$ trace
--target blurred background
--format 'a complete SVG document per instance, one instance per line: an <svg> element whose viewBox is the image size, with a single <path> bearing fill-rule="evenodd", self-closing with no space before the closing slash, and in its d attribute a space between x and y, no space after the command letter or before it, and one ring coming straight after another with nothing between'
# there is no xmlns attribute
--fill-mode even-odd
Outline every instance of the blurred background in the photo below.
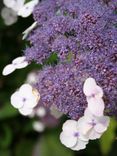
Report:
<svg viewBox="0 0 117 156"><path fill-rule="evenodd" d="M22 32L27 28L33 23L33 17L23 18L18 18L17 22L11 25L7 22L0 16L0 74L0 131L0 156L99 156L97 155L104 156L117 156L117 121L113 118L108 131L102 136L101 140L91 141L90 142L85 150L74 152L68 149L61 144L59 138L60 133L62 129L62 125L66 118L64 116L59 119L54 119L49 116L42 119L36 117L30 118L32 117L25 117L19 114L17 110L11 106L10 101L10 97L12 93L24 83L28 74L33 70L41 68L39 65L32 64L26 68L21 70L17 70L13 73L7 76L2 76L2 69L8 64L15 58L22 55L25 48L27 44L26 41L22 41ZM43 124L40 130L34 127L34 123L35 121ZM2 0L0 0L0 14L1 14L3 7Z"/></svg>

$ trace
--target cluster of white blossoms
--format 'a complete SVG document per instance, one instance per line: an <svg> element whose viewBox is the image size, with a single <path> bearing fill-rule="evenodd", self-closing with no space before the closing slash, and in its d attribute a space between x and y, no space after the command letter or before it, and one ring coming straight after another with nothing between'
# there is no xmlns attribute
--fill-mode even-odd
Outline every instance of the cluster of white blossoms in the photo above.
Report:
<svg viewBox="0 0 117 156"><path fill-rule="evenodd" d="M26 3L26 0L3 0L3 2L5 6L2 10L1 13L2 18L3 18L6 25L10 25L16 22L17 20L17 16L20 16L24 18L30 16L32 13L35 6L36 5L38 4L39 0L32 0Z"/></svg>
<svg viewBox="0 0 117 156"><path fill-rule="evenodd" d="M40 97L40 95L37 90L30 85L28 84L23 84L16 92L12 94L11 99L11 105L18 109L21 114L25 116L30 115L33 111L34 107L36 107L39 101Z"/></svg>
<svg viewBox="0 0 117 156"><path fill-rule="evenodd" d="M100 138L105 131L107 130L109 123L110 119L108 118L110 117L104 116L104 102L102 98L103 98L103 92L102 88L97 85L95 80L92 78L88 78L85 82L83 87L83 91L86 96L87 101L88 105L84 113L84 116L79 119L78 121L72 120L67 120L63 125L62 132L60 135L60 139L62 143L63 144L67 147L73 150L75 150L77 151L85 148L89 141L90 140L92 140Z"/></svg>

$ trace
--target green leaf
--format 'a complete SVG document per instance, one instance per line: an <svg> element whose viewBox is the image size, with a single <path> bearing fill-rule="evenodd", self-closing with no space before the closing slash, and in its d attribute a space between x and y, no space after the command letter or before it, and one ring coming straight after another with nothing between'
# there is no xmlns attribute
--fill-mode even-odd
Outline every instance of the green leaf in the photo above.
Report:
<svg viewBox="0 0 117 156"><path fill-rule="evenodd" d="M11 155L9 150L1 150L0 148L0 156L10 156Z"/></svg>
<svg viewBox="0 0 117 156"><path fill-rule="evenodd" d="M73 151L70 150L62 145L59 139L59 133L55 133L52 132L45 134L44 135L41 139L40 141L39 152L41 156L73 156Z"/></svg>
<svg viewBox="0 0 117 156"><path fill-rule="evenodd" d="M8 148L6 147L10 146L12 139L12 133L11 129L7 124L3 124L1 127L0 140L1 140L0 143L0 147L4 148ZM0 154L0 156L1 156L1 155Z"/></svg>
<svg viewBox="0 0 117 156"><path fill-rule="evenodd" d="M25 139L27 138L23 139L19 142L18 143L15 148L15 156L32 156L34 144L34 140L32 140L29 138Z"/></svg>
<svg viewBox="0 0 117 156"><path fill-rule="evenodd" d="M4 119L16 116L18 113L18 111L14 108L12 107L10 103L7 103L4 105L5 106L0 109L0 119Z"/></svg>
<svg viewBox="0 0 117 156"><path fill-rule="evenodd" d="M107 155L111 149L112 145L112 144L115 140L116 136L115 131L117 127L117 121L115 119L111 119L109 128L108 129L101 138L100 140L100 144L101 150L103 154L103 155Z"/></svg>

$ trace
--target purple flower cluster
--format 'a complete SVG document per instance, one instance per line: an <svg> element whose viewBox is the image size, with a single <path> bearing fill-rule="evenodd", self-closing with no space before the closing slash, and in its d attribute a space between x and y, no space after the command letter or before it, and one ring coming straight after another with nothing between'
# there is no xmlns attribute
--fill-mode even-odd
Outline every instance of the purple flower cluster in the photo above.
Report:
<svg viewBox="0 0 117 156"><path fill-rule="evenodd" d="M85 80L89 77L93 77L96 81L98 85L102 87L104 92L105 110L105 114L117 116L117 27L116 29L117 23L117 0L42 0L36 7L33 14L35 20L38 24L37 28L29 34L28 39L31 43L31 47L28 47L25 51L25 55L28 61L34 60L38 63L42 63L44 59L48 58L53 52L57 54L60 59L59 64L54 67L51 66L43 68L43 70L39 71L37 88L41 96L41 99L39 103L49 108L51 105L55 105L59 110L73 119L77 119L83 115L85 109L87 104L86 99L83 93L83 84ZM71 62L67 61L69 54L72 54Z"/></svg>
<svg viewBox="0 0 117 156"><path fill-rule="evenodd" d="M110 47L110 43L113 37L117 38L117 35L113 36L117 31L115 25L117 22L117 16L114 12L117 6L116 1L110 0L107 4L107 2L104 3L105 0L48 0L42 0L36 7L33 12L34 18L38 23L38 25L36 29L29 34L28 39L30 42L31 46L25 50L25 54L28 60L30 61L34 60L38 63L42 63L44 59L48 58L53 52L57 54L59 58L63 61L67 56L71 51L74 56L80 53L84 53L103 50L103 49L107 49Z"/></svg>
<svg viewBox="0 0 117 156"><path fill-rule="evenodd" d="M58 64L57 66L53 67L47 67L41 71L39 72L38 79L37 89L38 89L41 95L41 99L40 103L48 107L52 105L56 105L57 108L62 112L69 115L72 119L77 119L82 116L87 104L85 96L83 93L83 84L85 80L89 77L92 77L96 79L97 84L103 88L104 93L105 109L105 113L109 115L113 115L117 116L117 52L115 51L108 53L108 54L104 52L97 53L97 52L80 55L71 63L65 64ZM117 51L117 46L116 49Z"/></svg>

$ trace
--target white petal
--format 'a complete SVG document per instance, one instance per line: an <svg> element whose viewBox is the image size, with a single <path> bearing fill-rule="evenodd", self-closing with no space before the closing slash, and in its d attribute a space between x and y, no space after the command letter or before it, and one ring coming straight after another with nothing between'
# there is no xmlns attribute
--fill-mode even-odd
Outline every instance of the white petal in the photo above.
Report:
<svg viewBox="0 0 117 156"><path fill-rule="evenodd" d="M103 96L103 91L101 87L100 86L96 86L95 94L96 98L102 98Z"/></svg>
<svg viewBox="0 0 117 156"><path fill-rule="evenodd" d="M67 147L72 147L76 144L77 140L77 137L74 137L70 132L69 134L63 131L60 135L60 139L61 143L65 145Z"/></svg>
<svg viewBox="0 0 117 156"><path fill-rule="evenodd" d="M96 124L96 126L94 128L97 133L102 133L107 130L107 127L106 127L100 123L98 124Z"/></svg>
<svg viewBox="0 0 117 156"><path fill-rule="evenodd" d="M37 105L40 98L40 95L37 90L32 88L32 86L28 84L25 84L21 86L19 90L20 95L24 98L26 99L24 104L25 108L33 108Z"/></svg>
<svg viewBox="0 0 117 156"><path fill-rule="evenodd" d="M86 148L86 146L88 143L88 141L83 141L79 139L78 138L77 144L73 147L70 149L77 151L81 150Z"/></svg>
<svg viewBox="0 0 117 156"><path fill-rule="evenodd" d="M28 84L24 84L22 85L19 90L22 95L24 95L25 93L27 93L26 95L32 93L32 86ZM23 93L24 93L24 94Z"/></svg>
<svg viewBox="0 0 117 156"><path fill-rule="evenodd" d="M100 98L87 98L88 106L88 108L91 112L93 114L96 116L103 116L104 107L104 103L102 99Z"/></svg>
<svg viewBox="0 0 117 156"><path fill-rule="evenodd" d="M15 67L17 69L26 68L24 67L28 66L28 62L26 61L26 57L24 56L20 57L19 57L13 60L12 63Z"/></svg>
<svg viewBox="0 0 117 156"><path fill-rule="evenodd" d="M5 67L3 70L2 74L5 76L11 74L14 70L15 72L15 67L11 64L10 64L6 66Z"/></svg>
<svg viewBox="0 0 117 156"><path fill-rule="evenodd" d="M20 108L19 111L22 115L26 116L31 114L33 111L33 109L25 108Z"/></svg>
<svg viewBox="0 0 117 156"><path fill-rule="evenodd" d="M78 120L78 124L77 127L80 133L80 134L86 135L88 132L92 127L92 125L87 123L89 122L87 121L88 119L86 121L86 117L82 116L84 117L82 117ZM86 138L82 137L82 135L79 137L80 139L86 141Z"/></svg>
<svg viewBox="0 0 117 156"><path fill-rule="evenodd" d="M39 117L44 117L46 115L46 111L44 107L39 107L36 112L36 115Z"/></svg>
<svg viewBox="0 0 117 156"><path fill-rule="evenodd" d="M92 95L92 91L95 89L96 85L95 79L91 78L87 78L85 81L83 88L83 91L86 96L91 96Z"/></svg>
<svg viewBox="0 0 117 156"><path fill-rule="evenodd" d="M18 15L24 17L24 18L29 16L30 14L31 16L31 12L32 13L35 6L36 5L38 4L38 0L35 0L31 1L27 3L19 10Z"/></svg>
<svg viewBox="0 0 117 156"><path fill-rule="evenodd" d="M22 98L20 96L18 91L16 91L16 92L12 94L11 99L11 105L15 107L16 108L21 108L23 105Z"/></svg>
<svg viewBox="0 0 117 156"><path fill-rule="evenodd" d="M70 132L68 131L72 132L77 131L77 121L73 120L67 120L63 125L62 129L64 130L62 131L67 131Z"/></svg>
<svg viewBox="0 0 117 156"><path fill-rule="evenodd" d="M100 138L102 134L101 133L97 133L94 129L93 127L86 135L86 137L90 139L91 140L99 139Z"/></svg>
<svg viewBox="0 0 117 156"><path fill-rule="evenodd" d="M17 12L23 7L25 0L15 0L16 2L14 6L13 5L12 9Z"/></svg>
<svg viewBox="0 0 117 156"><path fill-rule="evenodd" d="M105 132L107 129L109 125L110 120L109 117L105 116L104 116L99 119L99 123L97 124L96 125L94 128L96 132L101 133Z"/></svg>
<svg viewBox="0 0 117 156"><path fill-rule="evenodd" d="M33 108L38 104L35 98L34 97L34 96L27 98L24 104L24 107L27 108Z"/></svg>
<svg viewBox="0 0 117 156"><path fill-rule="evenodd" d="M33 129L38 132L43 132L45 128L45 126L42 122L38 121L35 121L33 124Z"/></svg>
<svg viewBox="0 0 117 156"><path fill-rule="evenodd" d="M23 32L23 39L22 37L23 41L33 29L37 26L37 22L34 22L32 25Z"/></svg>
<svg viewBox="0 0 117 156"><path fill-rule="evenodd" d="M4 5L8 7L8 8L12 8L15 4L15 0L3 0Z"/></svg>

